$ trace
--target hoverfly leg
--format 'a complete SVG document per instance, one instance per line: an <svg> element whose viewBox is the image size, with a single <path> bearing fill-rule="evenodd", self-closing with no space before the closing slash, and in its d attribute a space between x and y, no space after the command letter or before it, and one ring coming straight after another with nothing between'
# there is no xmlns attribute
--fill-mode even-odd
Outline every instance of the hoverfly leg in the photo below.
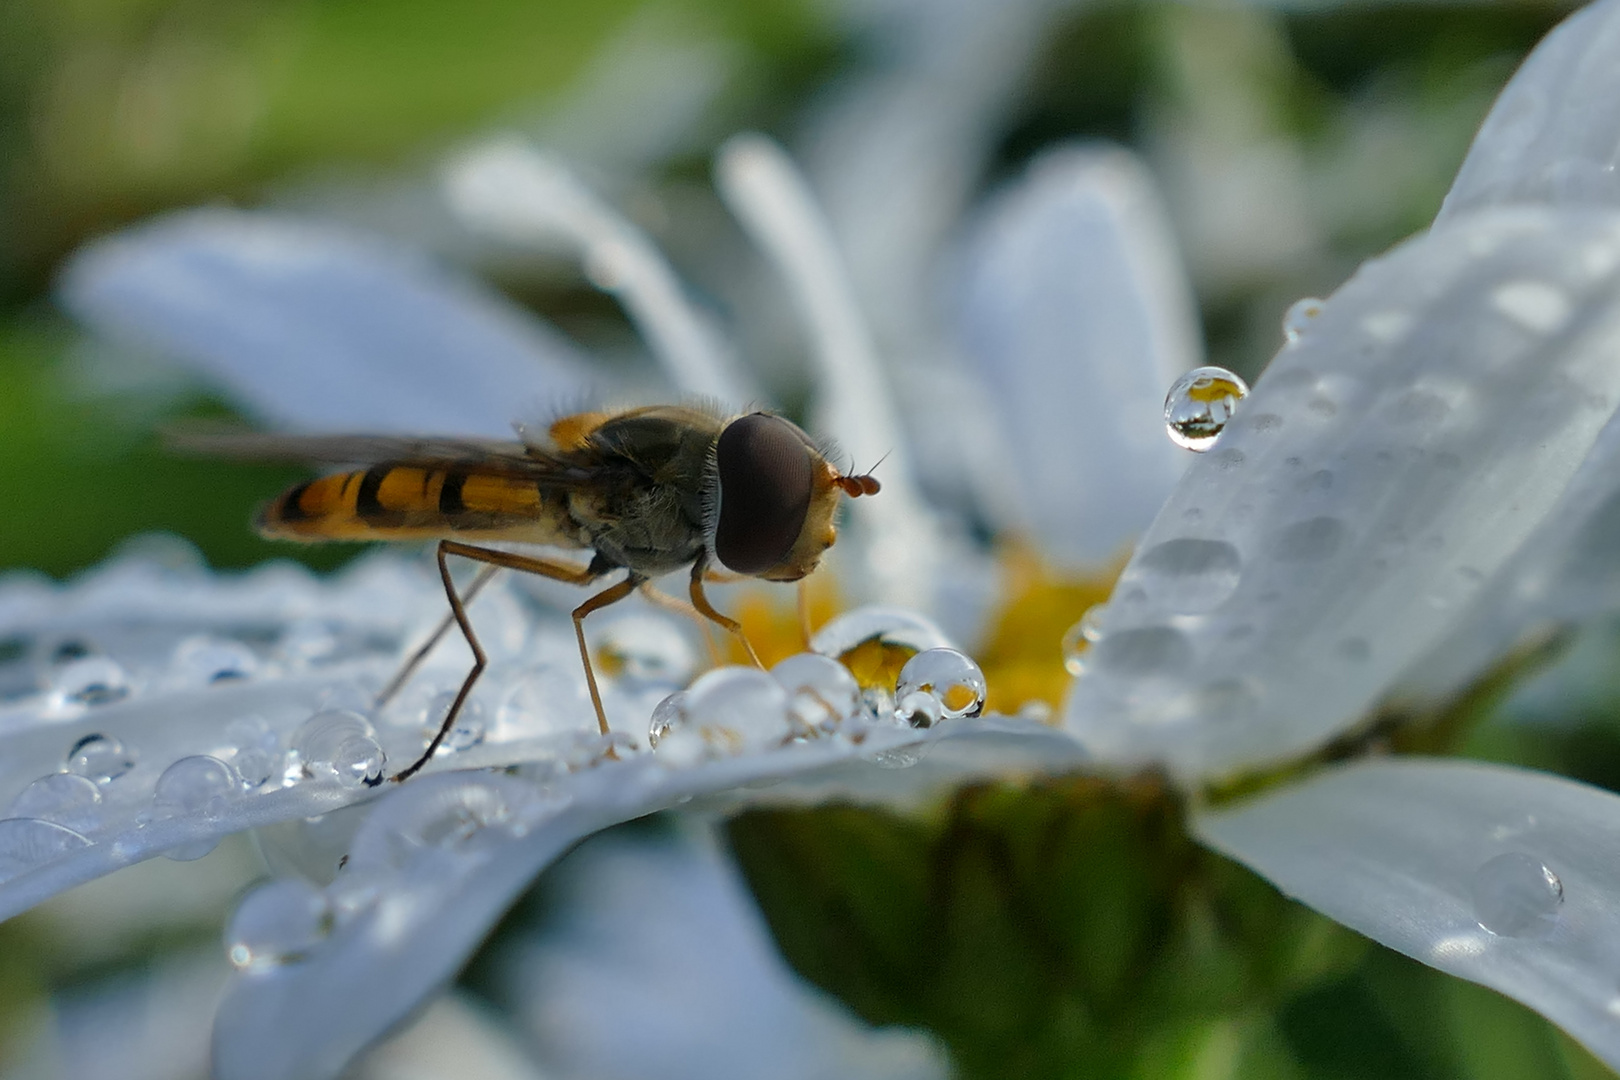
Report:
<svg viewBox="0 0 1620 1080"><path fill-rule="evenodd" d="M661 591L648 582L644 582L640 587L642 594L650 603L693 620L697 625L713 667L718 667L724 665L724 659L710 632L710 622L694 607L686 602Z"/></svg>
<svg viewBox="0 0 1620 1080"><path fill-rule="evenodd" d="M741 624L717 611L709 602L703 590L706 569L705 558L700 557L693 567L690 586L690 593L693 605L700 613L735 636L742 645L751 663L763 671L764 667L743 631Z"/></svg>
<svg viewBox="0 0 1620 1080"><path fill-rule="evenodd" d="M486 564L491 567L502 567L526 572L576 585L587 585L599 576L598 572L566 562L535 558L446 540L438 543L437 560L452 615L474 655L475 661L439 729L422 755L404 770L391 778L395 782L402 782L425 766L452 729L461 708L487 663L487 658L470 624L462 598L457 594L445 557L456 555ZM599 719L605 731L606 722L598 701L597 709ZM594 688L594 679L587 659L586 668L588 679Z"/></svg>
<svg viewBox="0 0 1620 1080"><path fill-rule="evenodd" d="M571 612L590 694L597 716L601 733L605 736L611 734L590 657L583 629L583 620L587 614L617 602L631 594L645 579L631 571L625 580L590 598Z"/></svg>
<svg viewBox="0 0 1620 1080"><path fill-rule="evenodd" d="M456 622L453 611L447 613L428 639L415 651L385 688L377 696L374 703L376 708L381 709L396 696L410 677ZM461 595L462 605L470 605L479 593L497 573L499 568L492 565L486 565L480 569L477 575Z"/></svg>

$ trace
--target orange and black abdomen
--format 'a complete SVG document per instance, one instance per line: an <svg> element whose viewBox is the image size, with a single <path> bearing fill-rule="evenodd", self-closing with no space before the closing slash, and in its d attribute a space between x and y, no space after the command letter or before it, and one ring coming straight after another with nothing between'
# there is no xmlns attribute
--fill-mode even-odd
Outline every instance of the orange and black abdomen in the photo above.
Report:
<svg viewBox="0 0 1620 1080"><path fill-rule="evenodd" d="M543 488L532 478L454 466L439 468L381 464L365 470L320 477L289 489L262 510L255 524L262 536L301 541L428 540L446 538L499 539L571 547L589 546L585 536L570 516L566 491Z"/></svg>

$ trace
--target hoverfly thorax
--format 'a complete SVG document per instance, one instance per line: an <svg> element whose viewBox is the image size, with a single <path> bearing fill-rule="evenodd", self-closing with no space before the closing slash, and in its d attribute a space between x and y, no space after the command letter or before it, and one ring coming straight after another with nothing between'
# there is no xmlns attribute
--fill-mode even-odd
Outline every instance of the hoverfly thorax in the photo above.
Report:
<svg viewBox="0 0 1620 1080"><path fill-rule="evenodd" d="M706 540L713 558L728 571L774 581L795 581L810 573L836 538L834 520L839 494L874 494L878 486L874 478L841 476L800 427L774 414L756 412L734 419L724 427L715 442L706 479Z"/></svg>

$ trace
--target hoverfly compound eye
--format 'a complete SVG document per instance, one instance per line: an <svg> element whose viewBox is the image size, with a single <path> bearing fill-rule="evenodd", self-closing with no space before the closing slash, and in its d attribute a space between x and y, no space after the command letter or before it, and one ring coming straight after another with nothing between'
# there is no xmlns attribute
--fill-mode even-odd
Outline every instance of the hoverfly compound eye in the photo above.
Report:
<svg viewBox="0 0 1620 1080"><path fill-rule="evenodd" d="M720 435L716 452L719 486L719 511L714 540L715 555L726 568L740 574L760 574L785 560L799 538L810 505L814 467L811 448L796 425L768 413L753 413L731 422Z"/></svg>

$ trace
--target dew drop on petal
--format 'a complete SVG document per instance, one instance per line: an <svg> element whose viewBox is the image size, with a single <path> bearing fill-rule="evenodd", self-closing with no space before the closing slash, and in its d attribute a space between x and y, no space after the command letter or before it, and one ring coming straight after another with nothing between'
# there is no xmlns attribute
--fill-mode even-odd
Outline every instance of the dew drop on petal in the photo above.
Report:
<svg viewBox="0 0 1620 1080"><path fill-rule="evenodd" d="M912 690L900 697L896 705L894 715L896 720L915 728L928 728L939 722L944 715L944 707L939 698L924 690Z"/></svg>
<svg viewBox="0 0 1620 1080"><path fill-rule="evenodd" d="M484 706L475 698L470 697L464 703L452 727L439 747L439 752L460 752L476 747L484 741L487 731ZM444 719L460 691L446 691L434 696L426 712L426 726L430 737L437 733Z"/></svg>
<svg viewBox="0 0 1620 1080"><path fill-rule="evenodd" d="M1093 642L1087 633L1083 618L1068 629L1061 640L1060 646L1065 669L1073 676L1078 677L1082 676L1086 669L1086 654Z"/></svg>
<svg viewBox="0 0 1620 1080"><path fill-rule="evenodd" d="M814 653L800 653L786 658L772 667L770 674L789 693L789 709L793 716L806 727L826 729L836 725L855 713L860 705L861 688L847 667L829 657Z"/></svg>
<svg viewBox="0 0 1620 1080"><path fill-rule="evenodd" d="M194 755L179 759L164 770L157 782L153 797L154 808L169 815L201 813L211 817L217 815L242 794L243 784L229 764L217 758L205 755Z"/></svg>
<svg viewBox="0 0 1620 1080"><path fill-rule="evenodd" d="M837 657L875 639L887 645L898 646L917 652L930 648L947 646L951 643L942 630L927 618L905 609L881 606L866 606L837 616L819 629L812 639L812 651L828 656Z"/></svg>
<svg viewBox="0 0 1620 1080"><path fill-rule="evenodd" d="M359 714L348 710L327 710L314 714L293 733L291 744L302 777L336 780L347 786L357 787L380 780L386 763L386 757L369 722Z"/></svg>
<svg viewBox="0 0 1620 1080"><path fill-rule="evenodd" d="M82 736L69 749L64 761L68 772L90 779L99 785L109 783L128 773L135 765L135 755L116 737L95 733Z"/></svg>
<svg viewBox="0 0 1620 1080"><path fill-rule="evenodd" d="M1185 668L1193 659L1193 649L1187 635L1171 626L1150 626L1121 631L1108 635L1090 651L1091 662L1113 673L1126 676L1147 676L1172 674Z"/></svg>
<svg viewBox="0 0 1620 1080"><path fill-rule="evenodd" d="M63 826L80 833L92 832L100 822L102 798L99 786L88 778L71 773L54 773L35 780L20 792L7 810L6 817L39 819Z"/></svg>
<svg viewBox="0 0 1620 1080"><path fill-rule="evenodd" d="M246 716L235 719L226 726L225 738L237 748L230 760L246 788L257 788L270 780L282 767L282 754L278 736L260 716Z"/></svg>
<svg viewBox="0 0 1620 1080"><path fill-rule="evenodd" d="M203 685L252 677L258 666L257 657L250 648L241 642L205 636L195 636L182 641L175 649L172 666L182 681L191 685Z"/></svg>
<svg viewBox="0 0 1620 1080"><path fill-rule="evenodd" d="M103 705L121 700L128 696L131 688L129 678L123 667L108 656L86 656L65 664L53 674L51 685L52 704L58 708Z"/></svg>
<svg viewBox="0 0 1620 1080"><path fill-rule="evenodd" d="M261 972L304 959L330 933L334 919L331 903L323 891L301 878L284 878L272 881L250 892L236 909L227 927L225 936L228 960L236 969L247 972Z"/></svg>
<svg viewBox="0 0 1620 1080"><path fill-rule="evenodd" d="M872 763L882 768L895 770L909 768L919 763L924 755L926 748L921 746L907 746L882 751L872 755L869 759Z"/></svg>
<svg viewBox="0 0 1620 1080"><path fill-rule="evenodd" d="M28 818L8 818L0 821L0 884L77 850L90 845L90 841L78 833L66 827L43 820Z"/></svg>
<svg viewBox="0 0 1620 1080"><path fill-rule="evenodd" d="M656 749L665 737L685 723L687 692L677 691L664 698L654 709L650 717L648 736L649 746Z"/></svg>
<svg viewBox="0 0 1620 1080"><path fill-rule="evenodd" d="M787 691L768 673L749 667L732 666L717 669L701 676L688 691L686 711L691 722L701 728L710 742L734 743L731 748L740 751L777 743L790 734Z"/></svg>
<svg viewBox="0 0 1620 1080"><path fill-rule="evenodd" d="M1172 598L1175 612L1183 614L1202 613L1218 607L1236 591L1241 577L1242 560L1237 548L1228 541L1182 537L1161 542L1143 552L1136 560L1135 571L1147 578L1163 581L1165 594Z"/></svg>
<svg viewBox="0 0 1620 1080"><path fill-rule="evenodd" d="M1321 315L1324 306L1323 301L1314 297L1305 297L1292 304L1285 313L1282 324L1282 329L1285 342L1291 345L1302 339L1313 321Z"/></svg>
<svg viewBox="0 0 1620 1080"><path fill-rule="evenodd" d="M1557 875L1540 861L1525 853L1507 853L1493 858L1482 865L1473 878L1471 890L1475 914L1480 926L1499 937L1542 937L1553 929L1564 898L1563 884Z"/></svg>
<svg viewBox="0 0 1620 1080"><path fill-rule="evenodd" d="M976 717L982 713L987 695L987 684L981 668L973 659L955 649L936 648L924 651L911 658L902 668L896 690L897 709L903 710L908 696L919 691L932 696L940 702L942 717L948 719Z"/></svg>
<svg viewBox="0 0 1620 1080"><path fill-rule="evenodd" d="M345 875L362 871L403 869L435 851L470 856L509 839L526 835L536 824L568 805L566 799L547 793L540 793L523 782L505 777L470 774L466 780L447 784L403 789L410 796L398 795L382 802L356 833Z"/></svg>
<svg viewBox="0 0 1620 1080"><path fill-rule="evenodd" d="M599 674L639 683L678 686L688 681L696 668L697 659L687 638L666 619L649 616L633 616L619 619L604 627L594 636L593 653Z"/></svg>
<svg viewBox="0 0 1620 1080"><path fill-rule="evenodd" d="M1249 392L1247 384L1237 375L1221 367L1206 366L1193 369L1176 380L1169 389L1164 403L1164 419L1171 440L1183 448L1199 452L1209 449L1231 418L1238 404Z"/></svg>

